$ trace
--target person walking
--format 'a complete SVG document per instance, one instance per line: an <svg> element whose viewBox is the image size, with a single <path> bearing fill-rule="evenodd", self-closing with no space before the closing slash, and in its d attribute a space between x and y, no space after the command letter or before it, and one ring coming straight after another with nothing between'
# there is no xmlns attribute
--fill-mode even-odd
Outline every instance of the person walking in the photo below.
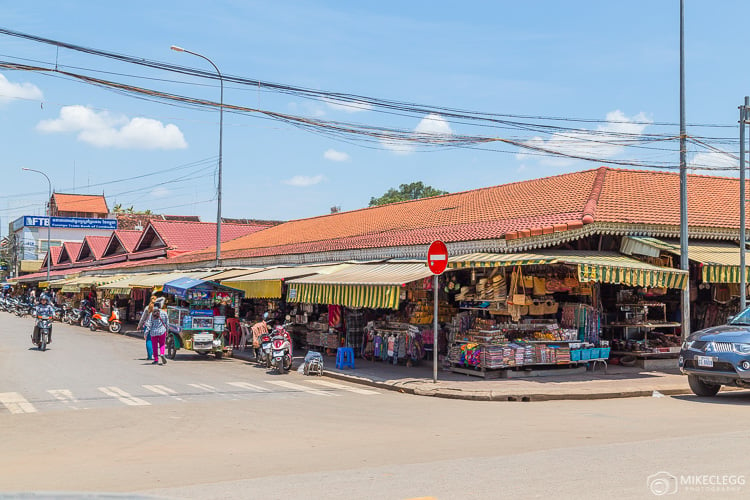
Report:
<svg viewBox="0 0 750 500"><path fill-rule="evenodd" d="M146 342L147 354L147 359L152 361L153 357L152 342L150 334L147 327L147 323L154 309L154 306L158 299L155 295L152 295L149 303L142 313L140 317L137 329L143 332L144 338Z"/></svg>
<svg viewBox="0 0 750 500"><path fill-rule="evenodd" d="M168 318L166 312L161 307L160 303L156 300L151 314L148 319L147 328L150 335L151 335L153 354L154 359L151 364L156 364L165 365L167 362L165 352L166 336L168 332L168 326L167 328Z"/></svg>

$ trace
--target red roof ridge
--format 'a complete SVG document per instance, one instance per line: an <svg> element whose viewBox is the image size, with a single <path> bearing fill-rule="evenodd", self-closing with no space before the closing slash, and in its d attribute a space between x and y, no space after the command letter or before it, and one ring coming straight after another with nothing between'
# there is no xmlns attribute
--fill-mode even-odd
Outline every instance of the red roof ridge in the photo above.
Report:
<svg viewBox="0 0 750 500"><path fill-rule="evenodd" d="M582 214L582 222L585 224L589 224L594 222L594 218L597 206L604 185L606 174L609 168L605 167L600 167L597 172L595 180L594 180L589 198L584 207Z"/></svg>

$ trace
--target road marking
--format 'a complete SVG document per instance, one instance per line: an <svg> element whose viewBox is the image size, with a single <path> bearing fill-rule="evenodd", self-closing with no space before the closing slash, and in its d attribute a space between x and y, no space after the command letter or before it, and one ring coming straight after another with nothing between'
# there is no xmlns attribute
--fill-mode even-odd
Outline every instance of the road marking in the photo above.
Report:
<svg viewBox="0 0 750 500"><path fill-rule="evenodd" d="M269 392L269 389L264 388L260 386L255 385L245 382L227 382L227 384L236 387L250 390L258 392Z"/></svg>
<svg viewBox="0 0 750 500"><path fill-rule="evenodd" d="M377 391L369 390L336 383L324 380L313 379L308 382L310 382L322 386L331 388L344 390L358 394L369 395L379 394Z"/></svg>
<svg viewBox="0 0 750 500"><path fill-rule="evenodd" d="M34 413L38 410L20 394L16 392L8 392L6 393L0 393L0 401L10 412L15 414L22 413Z"/></svg>
<svg viewBox="0 0 750 500"><path fill-rule="evenodd" d="M217 392L217 389L213 386L206 384L188 384L189 386L209 392Z"/></svg>
<svg viewBox="0 0 750 500"><path fill-rule="evenodd" d="M126 405L137 406L150 405L151 403L139 398L132 396L128 393L117 387L113 386L109 386L107 387L99 387L98 389L105 394L109 396L117 399Z"/></svg>
<svg viewBox="0 0 750 500"><path fill-rule="evenodd" d="M161 395L168 396L181 401L185 400L176 396L177 391L163 385L143 385L144 388L150 391Z"/></svg>
<svg viewBox="0 0 750 500"><path fill-rule="evenodd" d="M300 391L305 392L311 394L325 396L339 396L339 394L332 393L323 391L316 389L311 388L301 385L285 381L269 381L268 383L296 391Z"/></svg>
<svg viewBox="0 0 750 500"><path fill-rule="evenodd" d="M64 404L72 409L80 409L75 405L80 402L73 396L72 391L65 389L58 390L48 390L47 392L49 393L58 400L64 403Z"/></svg>

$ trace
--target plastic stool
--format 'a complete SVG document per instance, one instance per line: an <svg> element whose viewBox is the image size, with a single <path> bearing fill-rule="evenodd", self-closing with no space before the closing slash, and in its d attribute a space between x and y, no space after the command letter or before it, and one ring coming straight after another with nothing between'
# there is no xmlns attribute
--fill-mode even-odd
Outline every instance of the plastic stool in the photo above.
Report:
<svg viewBox="0 0 750 500"><path fill-rule="evenodd" d="M342 347L337 349L336 360L336 369L342 369L348 367L355 369L354 360L354 353L353 348L349 347Z"/></svg>

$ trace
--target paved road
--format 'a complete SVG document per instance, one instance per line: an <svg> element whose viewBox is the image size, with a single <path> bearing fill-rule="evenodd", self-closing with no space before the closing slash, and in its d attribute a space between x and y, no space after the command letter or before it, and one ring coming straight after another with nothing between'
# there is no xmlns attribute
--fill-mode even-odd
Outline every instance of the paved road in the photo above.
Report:
<svg viewBox="0 0 750 500"><path fill-rule="evenodd" d="M379 499L433 498L655 498L648 488L647 477L662 472L654 486L670 489L674 477L680 498L748 498L750 487L745 484L707 485L694 482L743 482L750 477L750 463L746 458L750 443L747 427L748 391L730 392L710 401L689 396L619 400L522 403L461 401L413 396L290 373L281 377L237 359L209 360L186 354L162 367L146 364L144 343L136 339L56 324L53 343L47 353L29 349L31 320L0 314L0 491L81 491L122 492L169 498L367 498Z"/></svg>

